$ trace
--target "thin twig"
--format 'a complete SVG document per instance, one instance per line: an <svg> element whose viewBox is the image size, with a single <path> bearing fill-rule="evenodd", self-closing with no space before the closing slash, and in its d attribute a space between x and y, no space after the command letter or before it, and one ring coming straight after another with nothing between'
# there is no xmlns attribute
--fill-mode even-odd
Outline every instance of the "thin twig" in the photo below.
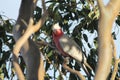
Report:
<svg viewBox="0 0 120 80"><path fill-rule="evenodd" d="M60 50L59 52L56 47L52 45L51 44L44 41L38 41L35 43L39 46L43 45L44 46L48 46L53 49L54 49L56 53L60 54Z"/></svg>

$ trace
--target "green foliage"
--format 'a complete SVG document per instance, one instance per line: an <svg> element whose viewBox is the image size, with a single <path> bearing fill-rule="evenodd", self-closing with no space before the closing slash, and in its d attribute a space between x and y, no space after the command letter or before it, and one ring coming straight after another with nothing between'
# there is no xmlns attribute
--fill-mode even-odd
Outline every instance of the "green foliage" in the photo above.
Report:
<svg viewBox="0 0 120 80"><path fill-rule="evenodd" d="M45 23L40 30L33 35L33 39L37 42L42 41L49 43L51 46L55 46L54 45L51 35L52 31L51 30L51 26L58 21L63 30L65 34L73 38L76 42L81 48L83 53L86 55L87 59L87 61L93 69L95 73L95 71L97 62L97 50L98 46L97 37L98 36L92 36L96 34L97 35L97 29L99 13L98 8L95 3L97 1L95 0L47 0L46 5L47 3L49 16ZM9 19L4 19L2 15L0 15L0 77L1 79L8 78L6 79L11 79L15 76L13 68L12 70L12 65L10 60L11 58L11 53L13 48L14 42L12 35L11 36L12 28L14 25L14 23ZM61 66L63 62L63 58L58 54L55 52L55 48L48 45L43 45L39 46L40 50L43 54L45 57L45 68L46 72L45 79L46 80L54 79L54 76L56 80L64 80L62 76L67 77L68 80L80 80L77 75L73 74L68 72ZM41 18L42 10L40 7L36 7L35 11L34 12L34 17L35 23ZM81 71L81 67L72 59L71 59L68 65L69 67L79 71ZM21 56L20 58L20 65L24 73L25 74L26 74L25 70L26 66ZM116 21L117 24L120 25L120 15ZM115 32L114 31L112 34L114 38L115 40L116 38ZM92 73L89 79L89 80L94 76ZM119 75L119 71L118 74L116 77L120 76ZM92 41L89 40L92 38ZM7 46L7 50L5 49ZM52 71L49 73L47 72ZM9 62L10 66L8 64ZM69 75L66 74L69 73Z"/></svg>
<svg viewBox="0 0 120 80"><path fill-rule="evenodd" d="M120 16L119 14L117 21L116 19L116 23L120 26Z"/></svg>
<svg viewBox="0 0 120 80"><path fill-rule="evenodd" d="M94 68L94 72L95 71L97 55L96 56L97 52L96 50L97 48L95 45L93 46L90 45L88 34L84 33L82 33L86 30L90 33L94 34L95 31L97 31L98 15L95 11L94 13L94 8L91 9L90 4L94 2L89 2L89 3L82 1L77 2L76 0L50 0L46 2L47 4L50 3L48 7L49 17L45 24L40 31L45 33L46 38L43 40L52 43L53 43L52 39L51 38L51 27L54 23L59 22L59 23L63 29L64 32L75 40L83 50L82 50L88 58L88 63ZM56 56L53 51L49 51L47 52L43 52L48 55L49 60L54 62L52 65L54 64L61 65L61 61L60 64L56 63L53 61L58 59L59 62L59 58L55 58ZM73 60L71 60L69 64L70 67L75 69L79 71L81 71L80 67L75 61L75 65ZM79 80L78 76L77 76L74 74L70 73L69 78L69 80ZM58 68L57 69L57 70L62 69L62 71L61 72L65 74L63 75L66 75L66 71L61 67L53 66ZM50 63L46 63L46 70L49 70L51 64ZM93 52L89 51L87 52L87 49L85 47L88 47L90 49L94 49L95 51ZM47 47L43 49L45 50L49 50L49 47ZM85 46L83 42L83 41L88 45ZM90 54L86 54L86 52L89 53ZM73 22L77 22L76 24ZM94 39L96 38L95 36ZM59 80L59 75L58 78ZM92 43L94 43L93 41ZM53 48L52 50L54 50ZM84 47L84 50L83 48ZM56 59L53 59L54 58Z"/></svg>
<svg viewBox="0 0 120 80"><path fill-rule="evenodd" d="M4 80L4 78L12 79L12 77L10 77L12 74L13 73L9 70L12 69L11 60L11 54L14 43L13 36L12 38L12 34L11 31L12 33L13 21L7 18L8 19L4 19L7 17L1 15L0 18L0 76L1 74L0 78Z"/></svg>

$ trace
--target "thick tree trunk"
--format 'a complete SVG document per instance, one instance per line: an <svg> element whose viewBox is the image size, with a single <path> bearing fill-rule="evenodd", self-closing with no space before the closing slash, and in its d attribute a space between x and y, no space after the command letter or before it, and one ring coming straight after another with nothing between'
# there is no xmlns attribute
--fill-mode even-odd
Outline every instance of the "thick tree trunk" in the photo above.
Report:
<svg viewBox="0 0 120 80"><path fill-rule="evenodd" d="M104 5L102 0L98 0L98 4L100 12L100 17L98 27L98 40L99 44L98 55L98 66L96 71L95 80L106 80L110 71L111 64L112 60L112 55L114 54L112 54L114 51L113 47L114 45L112 43L112 39L111 32L113 23L116 17L117 16L120 9L120 4L119 6L120 0L110 0L110 1L107 6Z"/></svg>
<svg viewBox="0 0 120 80"><path fill-rule="evenodd" d="M43 65L41 65L42 67L41 66L40 68L40 63L44 64L43 63L39 50L36 45L33 41L34 40L28 39L24 44L21 49L20 52L25 62L27 69L27 80L43 80L44 72L44 71ZM18 18L16 24L13 29L13 32L14 36L13 36L16 42L22 35L23 35L27 27L23 22L23 21L27 23L28 25L29 23L30 18L34 17L33 16L33 12L36 5L37 0L22 0L20 9ZM25 80L22 78L20 78L20 74L21 75L23 74L18 72L20 71L17 71L17 69L19 69L20 68L15 65L19 65L15 62L13 62L13 63L18 75L19 79L21 80ZM41 71L43 75L41 77L40 73ZM39 69L41 68L43 68L43 69Z"/></svg>

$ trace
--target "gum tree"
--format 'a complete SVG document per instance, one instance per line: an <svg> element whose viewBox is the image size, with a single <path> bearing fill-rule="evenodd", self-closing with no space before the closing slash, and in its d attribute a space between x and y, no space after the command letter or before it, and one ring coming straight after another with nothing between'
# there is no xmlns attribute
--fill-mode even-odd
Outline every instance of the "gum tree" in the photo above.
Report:
<svg viewBox="0 0 120 80"><path fill-rule="evenodd" d="M21 0L21 4L18 17L14 27L12 22L10 19L6 20L4 20L4 16L0 15L0 23L1 21L0 28L0 42L2 48L0 48L1 56L1 62L0 60L1 66L0 64L1 68L0 74L4 77L10 79L14 78L14 75L17 73L19 79L22 80L26 79L31 80L35 79L36 80L43 80L43 78L46 80L52 79L56 79L61 80L65 78L72 80L72 79L77 80L81 78L82 80L87 79L91 79L95 78L95 80L118 79L119 73L117 70L117 68L119 72L118 64L120 60L116 58L116 48L114 43L113 38L116 39L116 30L115 32L111 32L112 26L115 20L117 25L120 25L119 15L117 18L117 16L119 13L120 6L119 5L120 0L110 0L108 4L106 5L103 4L102 0L95 1L93 0L79 0L81 1L73 0L48 0L44 2L44 0L41 0L42 4L42 7L36 7L37 0ZM66 62L64 58L60 55L59 56L59 52L56 48L51 37L51 27L55 22L59 22L65 34L74 39L76 42L81 48L83 53L87 57L87 61L90 65L92 67L93 71L92 71L88 69L90 75L89 77L81 71L82 69L75 61L74 59L70 59L70 60L69 64L66 64ZM13 70L11 65L11 68L12 72L7 69L7 66L4 66L9 62L13 62L14 68ZM8 51L4 51L3 46L5 45L9 47ZM13 53L13 57L11 57L11 53ZM52 71L52 74L48 72L48 71ZM10 76L7 72L11 73L11 75ZM14 73L14 69L15 69L16 73ZM11 35L9 34L13 34L13 36ZM13 39L12 37L14 37L14 41ZM44 56L44 60L43 62L43 58ZM15 39L15 44L14 42Z"/></svg>

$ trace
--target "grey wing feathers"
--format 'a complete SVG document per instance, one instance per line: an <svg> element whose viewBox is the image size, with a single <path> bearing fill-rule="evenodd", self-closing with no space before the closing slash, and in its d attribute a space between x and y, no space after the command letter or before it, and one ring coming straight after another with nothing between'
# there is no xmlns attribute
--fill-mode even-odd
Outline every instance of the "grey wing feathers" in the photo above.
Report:
<svg viewBox="0 0 120 80"><path fill-rule="evenodd" d="M82 60L82 58L83 56L80 48L74 40L65 35L64 35L60 38L59 43L60 41L60 45L63 49L63 51L70 55L72 57L81 62Z"/></svg>

